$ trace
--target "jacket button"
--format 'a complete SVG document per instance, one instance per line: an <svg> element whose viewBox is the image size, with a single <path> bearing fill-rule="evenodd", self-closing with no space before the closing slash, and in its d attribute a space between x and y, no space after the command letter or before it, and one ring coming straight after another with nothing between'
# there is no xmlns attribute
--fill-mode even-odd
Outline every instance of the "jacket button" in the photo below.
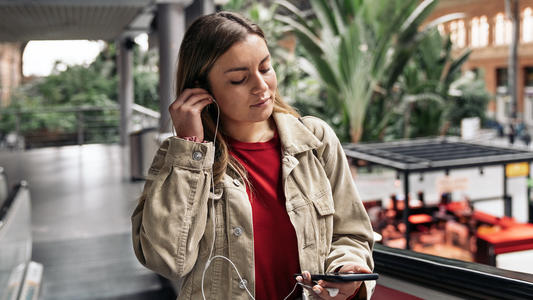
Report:
<svg viewBox="0 0 533 300"><path fill-rule="evenodd" d="M198 151L194 151L196 152L193 152L192 156L193 160L198 161L202 159L203 157L203 153Z"/></svg>
<svg viewBox="0 0 533 300"><path fill-rule="evenodd" d="M235 227L233 230L233 234L238 237L242 235L243 231L241 227Z"/></svg>
<svg viewBox="0 0 533 300"><path fill-rule="evenodd" d="M235 186L239 187L241 184L239 180L238 179L234 179L233 182Z"/></svg>
<svg viewBox="0 0 533 300"><path fill-rule="evenodd" d="M242 279L239 283L239 288L244 290L246 288L247 284L248 283L246 279Z"/></svg>

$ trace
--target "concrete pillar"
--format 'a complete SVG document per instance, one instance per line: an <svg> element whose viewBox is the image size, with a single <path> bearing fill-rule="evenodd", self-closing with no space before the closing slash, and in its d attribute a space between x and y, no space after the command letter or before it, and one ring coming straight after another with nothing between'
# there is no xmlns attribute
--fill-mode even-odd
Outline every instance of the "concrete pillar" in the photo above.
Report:
<svg viewBox="0 0 533 300"><path fill-rule="evenodd" d="M131 130L131 126L132 108L134 100L133 79L133 53L134 41L129 37L121 39L117 42L118 54L117 61L119 77L119 93L120 115L120 145L124 146L128 145L129 136L128 136Z"/></svg>
<svg viewBox="0 0 533 300"><path fill-rule="evenodd" d="M179 0L173 1L170 0L157 2L157 20L160 62L159 60L159 89L160 111L161 115L160 122L160 132L170 132L172 124L168 110L169 105L175 100L176 89L175 88L178 52L182 40L185 32L185 8L192 2L189 0Z"/></svg>
<svg viewBox="0 0 533 300"><path fill-rule="evenodd" d="M510 117L514 119L522 115L518 115L517 102L517 72L518 68L517 64L518 58L519 27L520 20L518 6L518 0L506 0L505 5L506 13L507 17L512 23L512 35L511 42L509 46L508 71L508 82L509 93L511 97L512 105L512 112Z"/></svg>
<svg viewBox="0 0 533 300"><path fill-rule="evenodd" d="M196 19L201 16L213 13L215 12L215 5L213 0L194 0L192 4L188 7L186 9L186 27L190 26L191 23Z"/></svg>

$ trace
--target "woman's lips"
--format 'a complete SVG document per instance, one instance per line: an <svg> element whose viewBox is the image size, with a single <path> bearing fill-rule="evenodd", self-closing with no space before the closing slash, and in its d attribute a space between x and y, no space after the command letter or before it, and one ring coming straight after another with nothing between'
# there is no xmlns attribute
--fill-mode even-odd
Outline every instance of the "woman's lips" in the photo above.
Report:
<svg viewBox="0 0 533 300"><path fill-rule="evenodd" d="M268 103L269 100L271 100L271 98L266 98L255 104L251 105L251 107L260 107Z"/></svg>

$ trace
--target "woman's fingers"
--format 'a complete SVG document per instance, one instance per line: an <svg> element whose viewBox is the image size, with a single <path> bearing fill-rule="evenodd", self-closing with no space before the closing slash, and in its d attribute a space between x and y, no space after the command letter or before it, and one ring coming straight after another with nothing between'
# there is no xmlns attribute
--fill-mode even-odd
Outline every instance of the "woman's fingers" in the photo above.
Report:
<svg viewBox="0 0 533 300"><path fill-rule="evenodd" d="M344 295L342 293L341 295L339 290L335 288L329 288L323 287L319 285L314 285L312 289L312 292L317 295L320 299L330 300L331 299L336 299L334 300L340 299L344 299L348 298Z"/></svg>
<svg viewBox="0 0 533 300"><path fill-rule="evenodd" d="M349 282L329 282L321 280L313 288L313 290L322 292L318 295L324 295L323 299L345 299L354 294L355 292L360 286L363 283L359 281Z"/></svg>
<svg viewBox="0 0 533 300"><path fill-rule="evenodd" d="M362 266L350 263L348 263L341 267L341 268L339 271L339 273L371 273L371 270L364 266Z"/></svg>
<svg viewBox="0 0 533 300"><path fill-rule="evenodd" d="M177 101L185 101L190 97L193 95L200 94L208 94L210 93L206 90L201 88L193 88L189 89L184 89L182 93L180 95L176 100Z"/></svg>
<svg viewBox="0 0 533 300"><path fill-rule="evenodd" d="M311 279L311 276L309 272L307 271L303 271L302 274L302 276L297 276L296 279L303 287L311 292L312 292L312 288L314 284Z"/></svg>
<svg viewBox="0 0 533 300"><path fill-rule="evenodd" d="M213 97L204 89L196 88L194 89L185 89L182 93L169 107L170 114L176 133L177 137L186 137L195 136L202 140L204 136L201 118L201 111L208 105L213 102Z"/></svg>
<svg viewBox="0 0 533 300"><path fill-rule="evenodd" d="M207 94L208 95L198 95L190 97L187 101L178 108L178 113L189 114L197 114L201 112L207 105L213 102L212 98L211 96Z"/></svg>
<svg viewBox="0 0 533 300"><path fill-rule="evenodd" d="M212 96L206 91L202 89L196 89L197 91L198 92L194 93L190 91L184 91L169 107L169 111L173 112L174 111L178 111L182 106L187 105L193 104L204 98L212 98Z"/></svg>
<svg viewBox="0 0 533 300"><path fill-rule="evenodd" d="M351 296L361 287L362 281L344 282L331 282L319 280L317 284L312 284L312 291L321 299L327 299L325 300L333 299L337 300L342 299L346 299ZM338 271L340 273L371 273L371 271L368 267L355 264L351 263L347 263L341 267Z"/></svg>

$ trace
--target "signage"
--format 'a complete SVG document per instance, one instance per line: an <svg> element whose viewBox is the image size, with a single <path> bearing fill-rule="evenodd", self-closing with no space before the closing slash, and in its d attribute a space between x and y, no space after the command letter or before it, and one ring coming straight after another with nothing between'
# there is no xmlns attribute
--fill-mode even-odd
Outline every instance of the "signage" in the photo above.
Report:
<svg viewBox="0 0 533 300"><path fill-rule="evenodd" d="M521 162L519 163L514 163L508 164L507 163L505 172L507 177L519 177L528 176L529 172L529 163L527 162Z"/></svg>

